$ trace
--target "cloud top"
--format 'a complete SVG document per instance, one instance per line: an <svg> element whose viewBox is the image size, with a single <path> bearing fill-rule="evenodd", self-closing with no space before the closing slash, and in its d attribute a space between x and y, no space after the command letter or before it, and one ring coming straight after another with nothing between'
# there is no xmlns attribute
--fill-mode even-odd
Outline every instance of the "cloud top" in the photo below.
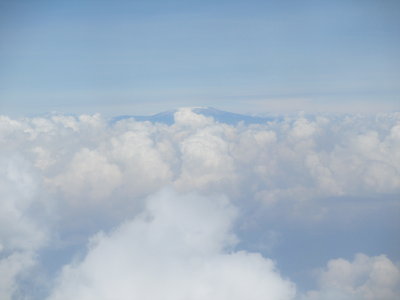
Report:
<svg viewBox="0 0 400 300"><path fill-rule="evenodd" d="M214 199L191 195L182 196L170 191L165 191L150 198L142 215L122 225L110 234L99 234L92 240L87 254L82 261L65 267L53 294L49 299L53 300L72 299L149 299L193 300L208 299L212 300L229 299L274 299L278 300L293 299L295 292L293 284L281 278L275 268L274 263L258 254L232 251L231 245L236 241L231 229L236 213L235 209L224 199L218 198Z"/></svg>
<svg viewBox="0 0 400 300"><path fill-rule="evenodd" d="M313 300L337 299L340 300L354 299L367 300L379 299L384 300L392 300L397 298L400 292L400 268L391 262L386 256L382 255L369 258L366 254L358 253L352 262L344 259L335 259L328 262L326 268L318 271L319 290L308 292L306 299Z"/></svg>
<svg viewBox="0 0 400 300"><path fill-rule="evenodd" d="M257 124L225 124L186 108L175 112L173 125L126 119L111 124L98 114L74 116L53 115L16 120L0 115L0 297L6 300L21 294L23 284L34 290L45 280L47 290L40 295L32 295L32 299L42 299L50 293L50 299L113 299L133 294L142 299L158 299L163 295L172 299L293 299L295 291L293 284L280 275L273 262L257 252L269 247L262 241L266 231L284 241L302 241L300 236L290 236L289 226L305 227L311 223L311 234L325 231L318 226L343 227L342 220L359 227L352 236L376 227L391 230L396 226L390 218L398 211L398 196L400 192L400 113L394 113L366 117L355 115L327 116L306 116L301 114ZM352 261L332 260L320 274L320 286L304 296L314 299L340 294L369 299L369 295L390 299L400 284L385 277L397 278L395 263L385 256L360 256ZM237 242L247 234L260 238L261 244L251 251L247 241ZM383 237L377 248L384 254L387 248ZM52 289L54 276L60 273L57 283ZM342 266L349 276L339 276ZM28 278L39 278L38 282L29 282ZM371 255L367 248L358 250ZM75 257L80 253L86 253L83 258ZM117 285L119 294L111 289Z"/></svg>

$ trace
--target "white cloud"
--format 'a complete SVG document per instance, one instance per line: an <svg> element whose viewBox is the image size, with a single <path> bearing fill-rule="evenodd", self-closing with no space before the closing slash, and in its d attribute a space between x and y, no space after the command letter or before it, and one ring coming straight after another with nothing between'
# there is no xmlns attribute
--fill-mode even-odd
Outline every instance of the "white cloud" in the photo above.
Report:
<svg viewBox="0 0 400 300"><path fill-rule="evenodd" d="M182 109L175 113L176 124L170 126L125 120L109 127L99 115L74 117L68 116L54 116L47 118L36 118L17 121L2 117L2 133L4 145L12 151L23 152L24 157L41 169L46 182L64 194L68 194L71 201L75 198L106 198L116 196L143 197L168 184L175 185L176 189L193 190L204 192L227 192L231 198L238 198L252 194L265 203L272 203L277 200L298 200L345 195L361 195L385 193L398 193L400 189L400 154L399 129L400 117L396 114L383 115L378 118L362 118L355 116L306 118L302 116L280 122L262 125L232 126L215 122L210 118L193 113L190 109Z"/></svg>
<svg viewBox="0 0 400 300"><path fill-rule="evenodd" d="M193 195L180 196L169 191L157 195L147 200L147 208L143 214L131 221L125 223L110 234L99 234L92 240L86 257L81 261L65 267L53 294L48 298L53 300L72 299L165 299L184 300L207 299L214 300L231 299L293 299L295 291L293 284L281 278L275 269L273 262L258 254L243 252L233 252L231 247L235 241L235 236L230 232L237 211L223 198L212 199Z"/></svg>
<svg viewBox="0 0 400 300"><path fill-rule="evenodd" d="M377 299L384 300L397 300L400 293L400 268L383 255L373 257L369 257L364 254L357 254L352 262L344 259L336 259L329 261L326 268L318 272L319 289L308 292L304 299L311 300L334 300L373 300Z"/></svg>
<svg viewBox="0 0 400 300"><path fill-rule="evenodd" d="M47 181L48 184L53 185L61 189L62 193L68 197L82 199L80 198L85 198L88 200L95 199L98 201L109 197L112 192L117 186L121 184L122 175L117 165L108 162L107 158L97 152L97 151L84 148L77 153L76 153L66 169L65 172Z"/></svg>
<svg viewBox="0 0 400 300"><path fill-rule="evenodd" d="M249 201L257 200L268 205L283 201L301 203L332 196L358 196L388 194L398 194L400 190L400 161L399 114L386 114L370 118L355 116L330 116L307 118L302 115L279 122L273 122L262 125L243 125L231 126L216 122L211 118L196 114L189 109L182 109L175 113L176 123L170 126L125 120L111 126L98 115L66 116L51 116L44 118L27 118L19 121L1 117L0 133L2 146L8 153L17 152L37 168L40 176L47 183L45 192L53 193L51 197L64 201L75 207L81 204L87 208L107 204L111 198L119 202L117 209L128 206L134 208L135 201L160 189L166 185L173 185L177 190L205 193L225 193L235 201L245 198Z"/></svg>
<svg viewBox="0 0 400 300"><path fill-rule="evenodd" d="M303 115L258 125L239 124L235 126L218 123L211 118L196 114L189 109L181 109L175 115L175 123L171 126L126 120L111 125L99 115L66 116L56 115L45 117L14 120L4 116L0 117L0 270L3 275L1 283L5 300L18 286L17 277L36 262L36 255L49 243L52 250L70 245L80 249L95 232L120 226L118 230L108 235L100 236L83 261L66 269L58 293L72 293L72 285L80 283L74 276L88 276L95 287L99 286L89 261L96 261L96 270L112 268L111 261L94 258L96 253L105 257L112 254L108 248L115 241L121 268L125 267L122 259L130 259L118 243L125 245L149 263L146 267L155 268L158 263L172 263L177 256L166 256L168 248L178 244L190 252L185 259L176 261L182 273L176 281L189 278L191 259L195 256L192 267L200 270L195 279L214 278L206 262L220 266L218 276L225 277L241 272L260 278L271 276L281 282L270 261L256 254L226 251L224 238L228 237L233 216L217 207L216 213L222 218L218 223L210 208L198 207L202 222L191 212L195 202L188 201L187 212L180 212L175 204L173 217L161 220L169 210L159 212L161 200L146 204L146 197L170 185L178 194L191 192L211 198L216 194L225 194L238 208L238 221L248 222L247 208L265 204L265 210L260 209L258 219L264 219L265 215L289 219L299 215L305 223L323 219L332 204L323 204L328 197L358 197L357 209L363 209L365 196L378 204L383 195L397 196L400 192L400 113L386 114L371 117L349 116L325 116L307 117ZM146 256L153 246L136 232L151 229L153 225L166 240L156 240L157 247L164 249L158 260ZM189 236L195 236L196 247L175 233L180 222L190 231ZM195 226L209 224L203 240L186 226ZM134 217L143 211L143 207L147 207L147 212L156 215L159 223ZM340 210L344 213L355 209L354 202L348 205L342 200ZM280 220L275 227L259 229L276 231L283 240L291 239L279 232ZM139 248L128 236L141 240L143 248ZM129 289L129 284L120 277L121 289ZM61 259L53 269L61 268L66 259ZM106 287L106 276L98 279ZM198 251L205 251L204 261ZM124 225L119 225L131 218L135 218ZM182 218L187 213L191 219ZM223 286L230 282L219 282ZM233 270L225 271L232 265Z"/></svg>
<svg viewBox="0 0 400 300"><path fill-rule="evenodd" d="M202 127L213 123L213 119L199 114L194 113L191 108L182 108L175 112L174 117L175 124L179 126L187 126L191 128Z"/></svg>
<svg viewBox="0 0 400 300"><path fill-rule="evenodd" d="M28 272L31 267L35 264L33 253L24 251L25 252L17 252L17 251L7 256L4 258L0 259L0 298L6 300L12 300L15 292L18 291L18 284L17 280L18 276L24 274L22 273Z"/></svg>
<svg viewBox="0 0 400 300"><path fill-rule="evenodd" d="M31 211L34 204L38 183L36 183L33 175L28 163L19 157L10 155L7 160L0 158L0 299L12 299L13 294L17 289L17 277L26 271L36 263L34 257L37 251L45 242L47 235Z"/></svg>

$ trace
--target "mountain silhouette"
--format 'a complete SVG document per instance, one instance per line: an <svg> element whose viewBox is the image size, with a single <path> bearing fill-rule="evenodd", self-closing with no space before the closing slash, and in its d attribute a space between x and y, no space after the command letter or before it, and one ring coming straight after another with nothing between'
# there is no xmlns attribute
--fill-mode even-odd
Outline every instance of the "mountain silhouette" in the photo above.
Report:
<svg viewBox="0 0 400 300"><path fill-rule="evenodd" d="M276 121L281 118L275 117L265 117L253 116L228 112L220 110L210 107L193 107L189 109L193 112L207 117L212 117L215 121L231 125L235 125L242 121L245 124L263 124L270 121ZM161 123L171 125L174 123L174 115L179 109L172 110L163 112L152 115L147 116L129 115L123 115L115 117L110 121L113 123L127 119L133 119L137 121L149 121L155 123Z"/></svg>

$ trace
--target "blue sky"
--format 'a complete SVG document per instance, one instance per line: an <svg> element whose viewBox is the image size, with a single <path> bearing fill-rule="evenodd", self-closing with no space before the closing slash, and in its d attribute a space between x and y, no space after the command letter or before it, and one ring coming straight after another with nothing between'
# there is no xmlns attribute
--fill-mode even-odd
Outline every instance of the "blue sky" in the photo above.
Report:
<svg viewBox="0 0 400 300"><path fill-rule="evenodd" d="M378 110L391 111L399 109L400 49L400 5L396 1L19 1L0 1L0 112L12 115L26 115L52 111L68 113L99 112L108 116L126 113L147 114L182 106L206 105L237 112L257 113L284 112L300 110L313 111L369 112Z"/></svg>

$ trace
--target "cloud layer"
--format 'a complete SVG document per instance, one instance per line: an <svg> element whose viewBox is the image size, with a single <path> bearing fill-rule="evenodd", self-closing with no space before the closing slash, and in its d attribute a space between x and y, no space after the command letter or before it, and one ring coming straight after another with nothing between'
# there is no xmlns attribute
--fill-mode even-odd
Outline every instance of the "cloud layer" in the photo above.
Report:
<svg viewBox="0 0 400 300"><path fill-rule="evenodd" d="M60 273L57 285L50 284L51 299L90 299L100 291L104 299L110 299L107 271L114 269L115 285L120 285L121 292L133 293L142 299L158 299L159 292L176 299L185 298L236 299L230 294L233 290L237 296L254 291L252 299L290 299L294 297L294 285L280 275L273 262L260 254L246 250L246 243L239 243L239 232L249 232L255 222L260 229L254 235L267 231L276 236L275 232L263 227L263 220L275 219L274 228L278 230L293 219L303 223L337 219L332 226L340 226L341 216L379 207L379 211L399 211L398 200L392 200L400 194L400 113L371 116L309 116L301 115L259 125L226 125L187 109L179 109L174 116L175 122L171 126L125 119L112 125L99 115L66 116L54 115L16 120L0 115L0 197L0 296L6 300L20 294L21 278L32 270L47 269L44 281ZM361 259L366 265L391 266L379 275L365 275L379 278L399 269L386 257L369 255ZM306 297L328 298L332 289L329 285L334 279L321 279L320 289L308 293ZM366 290L375 288L360 288L359 281L348 281L347 294L369 300ZM398 282L382 287L371 279L372 284L389 295L398 288ZM328 278L342 260L329 262L321 278ZM51 261L41 257L42 251L50 251L59 258ZM348 262L350 273L359 268L359 255L354 262ZM332 199L340 199L340 215ZM156 290L149 288L153 283L160 287ZM376 274L368 268L363 274ZM355 207L349 199L358 199ZM178 288L184 281L187 289ZM267 298L268 291L277 297ZM147 272L149 276L143 278L139 275ZM159 194L166 187L171 191ZM84 250L90 238L89 249Z"/></svg>
<svg viewBox="0 0 400 300"><path fill-rule="evenodd" d="M101 201L112 194L127 195L134 197L144 196L169 183L181 190L198 190L204 192L228 192L230 197L237 198L252 192L260 202L270 203L276 200L337 195L356 195L376 193L398 193L400 189L399 161L400 133L399 114L382 115L371 118L353 116L341 117L320 117L306 118L301 116L280 122L262 125L234 126L218 123L207 117L193 113L190 109L181 109L175 115L175 122L172 126L123 120L110 127L99 115L74 117L70 116L51 116L47 118L35 118L18 121L1 117L1 136L7 150L19 152L40 170L48 187L74 198L84 197L88 200Z"/></svg>

